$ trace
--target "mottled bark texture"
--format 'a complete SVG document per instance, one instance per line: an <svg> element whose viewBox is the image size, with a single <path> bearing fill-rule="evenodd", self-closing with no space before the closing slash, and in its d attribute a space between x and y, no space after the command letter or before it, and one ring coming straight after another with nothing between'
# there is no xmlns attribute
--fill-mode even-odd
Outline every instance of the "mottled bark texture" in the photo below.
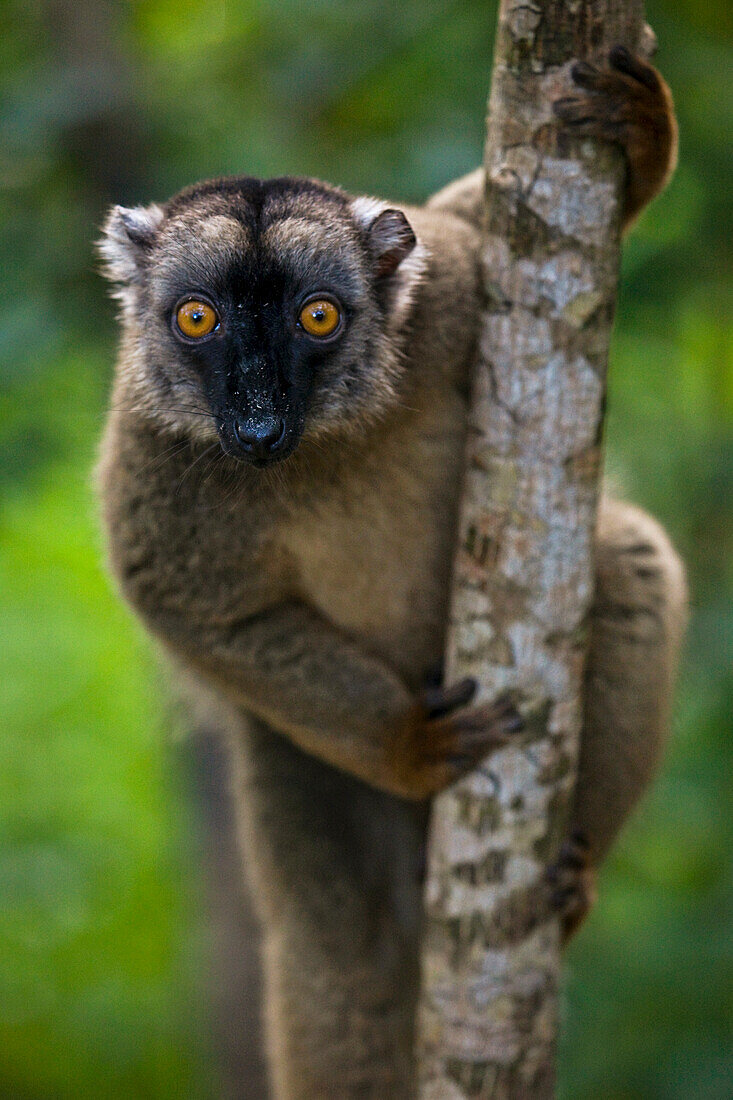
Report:
<svg viewBox="0 0 733 1100"><path fill-rule="evenodd" d="M522 744L495 752L482 767L435 801L429 854L418 1051L421 1100L545 1098L553 1094L560 963L558 918L551 909L544 877L565 833L576 768L587 616L592 594L591 548L598 488L605 374L618 275L623 165L617 150L569 137L553 114L552 102L571 91L570 64L579 59L605 64L609 48L617 43L648 53L649 40L639 0L501 0L486 144L487 218L483 259L486 305L473 395L446 664L447 683L468 675L479 681L481 702L511 689L528 721Z"/></svg>

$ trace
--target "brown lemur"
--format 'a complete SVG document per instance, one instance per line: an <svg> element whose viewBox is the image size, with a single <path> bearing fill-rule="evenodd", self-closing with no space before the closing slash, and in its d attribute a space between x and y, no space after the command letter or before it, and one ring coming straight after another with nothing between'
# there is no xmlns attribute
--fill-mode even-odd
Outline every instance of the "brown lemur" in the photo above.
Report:
<svg viewBox="0 0 733 1100"><path fill-rule="evenodd" d="M111 211L101 248L122 309L122 344L99 470L111 565L124 595L180 669L190 697L227 732L246 871L264 931L267 1039L274 1093L279 1098L408 1098L413 1092L412 1046L421 905L421 864L429 797L515 733L520 723L510 704L471 708L472 683L425 688L426 675L442 658L469 386L480 309L479 260L483 178L480 170L437 194L423 208L399 208L306 179L222 179L191 186L163 205ZM571 835L586 837L590 865L596 868L655 769L664 735L685 610L684 571L662 528L638 508L605 497L600 504L596 542L596 577L579 778ZM621 144L627 159L626 223L664 186L676 158L676 126L669 90L653 68L617 47L606 70L575 66L577 92L554 106L569 128ZM565 917L569 932L588 899L569 888Z"/></svg>

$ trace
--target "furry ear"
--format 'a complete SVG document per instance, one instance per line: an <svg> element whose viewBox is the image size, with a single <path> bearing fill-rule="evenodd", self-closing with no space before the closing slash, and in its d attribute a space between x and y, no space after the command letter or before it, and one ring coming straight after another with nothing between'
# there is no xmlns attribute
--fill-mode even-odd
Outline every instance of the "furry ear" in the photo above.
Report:
<svg viewBox="0 0 733 1100"><path fill-rule="evenodd" d="M417 243L416 236L403 212L372 199L356 199L352 204L352 210L357 221L367 232L369 249L373 256L376 277L390 276L413 250Z"/></svg>
<svg viewBox="0 0 733 1100"><path fill-rule="evenodd" d="M145 257L153 243L164 216L162 208L156 205L145 207L126 208L119 206L112 207L104 226L103 236L98 243L98 249L104 261L104 272L112 281L122 284L130 284L139 280Z"/></svg>

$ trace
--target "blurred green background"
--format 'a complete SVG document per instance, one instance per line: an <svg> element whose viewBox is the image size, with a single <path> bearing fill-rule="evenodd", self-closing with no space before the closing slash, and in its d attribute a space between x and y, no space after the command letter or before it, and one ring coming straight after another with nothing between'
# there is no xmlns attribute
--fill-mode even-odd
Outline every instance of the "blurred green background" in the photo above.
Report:
<svg viewBox="0 0 733 1100"><path fill-rule="evenodd" d="M495 15L494 4L427 0L329 2L148 0L130 3L5 0L2 7L0 190L2 301L0 340L0 1096L16 1098L215 1097L218 1091L206 991L206 908L200 866L203 841L149 644L117 600L104 573L90 476L115 352L114 312L98 274L91 244L108 203L160 200L194 179L227 173L316 175L357 191L416 201L480 162ZM724 267L730 233L731 7L715 0L649 0L648 13L660 40L659 63L675 91L682 135L680 168L668 192L645 214L626 246L611 376L608 458L615 480L665 522L689 565L694 610L670 750L658 782L602 875L600 904L570 952L561 1069L562 1097L593 1100L728 1098L733 1095L731 946L733 941L731 699L730 515L724 511L731 464L731 294Z"/></svg>

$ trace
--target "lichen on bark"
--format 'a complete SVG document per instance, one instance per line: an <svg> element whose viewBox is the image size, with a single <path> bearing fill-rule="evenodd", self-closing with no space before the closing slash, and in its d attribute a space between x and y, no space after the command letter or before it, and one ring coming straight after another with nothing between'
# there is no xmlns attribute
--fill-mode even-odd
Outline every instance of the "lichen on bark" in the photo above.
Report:
<svg viewBox="0 0 733 1100"><path fill-rule="evenodd" d="M418 1063L421 1100L466 1100L470 1097L536 1098L552 1096L559 979L559 923L550 906L543 878L562 841L574 784L581 717L581 688L587 616L592 595L592 538L597 500L605 374L618 275L622 165L617 150L572 139L556 122L551 104L571 89L570 67L574 59L604 63L609 48L619 42L639 50L643 41L643 9L638 0L501 0L485 154L487 189L486 224L482 257L486 304L470 414L465 481L459 524L446 667L448 683L469 674L479 682L481 700L512 690L528 722L522 744L496 751L482 767L435 800L426 883L422 994L418 1022Z"/></svg>

